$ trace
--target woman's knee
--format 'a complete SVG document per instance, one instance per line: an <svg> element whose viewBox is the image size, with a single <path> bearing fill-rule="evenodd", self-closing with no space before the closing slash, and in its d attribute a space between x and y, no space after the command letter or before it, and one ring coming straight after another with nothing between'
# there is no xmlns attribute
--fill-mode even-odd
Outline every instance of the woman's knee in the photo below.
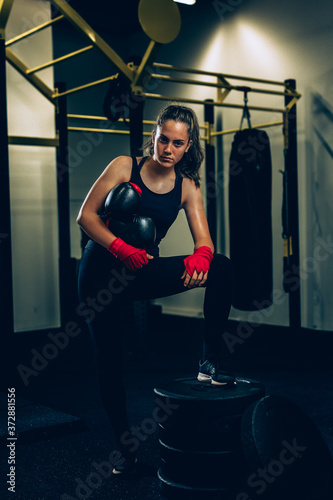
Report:
<svg viewBox="0 0 333 500"><path fill-rule="evenodd" d="M222 273L230 275L232 278L233 270L232 263L230 259L226 256L222 254L216 253L215 252L211 265L211 270L215 270Z"/></svg>
<svg viewBox="0 0 333 500"><path fill-rule="evenodd" d="M231 290L233 289L233 270L231 260L226 256L222 254L214 254L208 274L207 286L222 288L227 288Z"/></svg>

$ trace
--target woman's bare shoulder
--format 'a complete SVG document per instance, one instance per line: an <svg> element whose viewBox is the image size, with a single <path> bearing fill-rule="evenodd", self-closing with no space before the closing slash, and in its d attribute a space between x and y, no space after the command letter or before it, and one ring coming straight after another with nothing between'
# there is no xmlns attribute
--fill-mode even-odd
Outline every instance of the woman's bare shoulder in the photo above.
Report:
<svg viewBox="0 0 333 500"><path fill-rule="evenodd" d="M196 185L196 184L194 180L187 177L183 177L182 190L182 204L185 204L198 199L201 199L202 196L200 187Z"/></svg>
<svg viewBox="0 0 333 500"><path fill-rule="evenodd" d="M198 192L199 191L200 193L200 187L196 185L195 181L194 180L187 177L184 177L183 180L183 191L184 191L188 194L194 194Z"/></svg>
<svg viewBox="0 0 333 500"><path fill-rule="evenodd" d="M107 168L109 169L122 167L127 168L125 167L130 168L132 165L133 160L132 157L122 155L124 156L118 156L113 159L108 165Z"/></svg>
<svg viewBox="0 0 333 500"><path fill-rule="evenodd" d="M183 177L183 183L187 188L191 189L196 188L195 181L192 179L188 177Z"/></svg>
<svg viewBox="0 0 333 500"><path fill-rule="evenodd" d="M118 156L111 161L107 166L102 174L103 178L104 177L110 178L108 177L116 178L120 182L125 182L129 180L131 176L132 166L133 161L132 157L128 156Z"/></svg>

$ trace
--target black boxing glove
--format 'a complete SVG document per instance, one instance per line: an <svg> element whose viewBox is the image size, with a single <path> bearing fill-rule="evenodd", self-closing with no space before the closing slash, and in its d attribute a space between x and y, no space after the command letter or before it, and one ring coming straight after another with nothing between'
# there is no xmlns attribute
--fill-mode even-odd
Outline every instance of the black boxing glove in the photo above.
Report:
<svg viewBox="0 0 333 500"><path fill-rule="evenodd" d="M156 237L156 230L154 222L151 218L143 216L137 215L134 219L133 223L135 227L136 237L139 244L140 242L140 248L146 248L151 246L155 243Z"/></svg>
<svg viewBox="0 0 333 500"><path fill-rule="evenodd" d="M111 232L122 239L128 244L138 248L148 248L154 244L156 237L156 230L155 225L152 219L145 216L135 215L132 221L127 221L111 218L107 221L107 225Z"/></svg>
<svg viewBox="0 0 333 500"><path fill-rule="evenodd" d="M111 217L123 221L133 220L133 216L136 212L140 204L142 191L136 184L129 182L124 182L116 185L111 189L106 198L104 204L103 218L107 219Z"/></svg>
<svg viewBox="0 0 333 500"><path fill-rule="evenodd" d="M155 225L152 219L147 217L141 216L136 214L141 202L141 196L142 192L139 186L131 182L124 182L116 185L109 192L104 203L104 211L101 217L112 233L123 240L128 244L138 248L146 248L154 244L156 237L156 232Z"/></svg>

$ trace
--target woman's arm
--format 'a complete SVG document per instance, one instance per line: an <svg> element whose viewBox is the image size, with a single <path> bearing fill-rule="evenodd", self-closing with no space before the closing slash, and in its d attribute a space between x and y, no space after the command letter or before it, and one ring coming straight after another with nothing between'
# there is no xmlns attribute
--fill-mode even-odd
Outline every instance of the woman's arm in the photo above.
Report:
<svg viewBox="0 0 333 500"><path fill-rule="evenodd" d="M184 286L191 288L204 285L207 279L210 262L213 256L214 246L210 234L206 216L204 210L201 189L191 180L186 177L183 181L182 198L182 206L185 210L189 226L194 242L194 254L185 259L185 270L182 276L184 280Z"/></svg>
<svg viewBox="0 0 333 500"><path fill-rule="evenodd" d="M105 200L109 192L116 184L129 181L131 176L132 158L125 156L121 156L114 159L106 168L90 189L82 205L77 218L77 222L87 235L105 248L109 248L110 244L117 238L107 227L98 215L102 208Z"/></svg>
<svg viewBox="0 0 333 500"><path fill-rule="evenodd" d="M210 234L207 219L204 210L201 189L195 185L194 181L185 177L183 180L182 201L182 207L184 208L194 243L194 250L202 246L208 246L214 253L214 246Z"/></svg>

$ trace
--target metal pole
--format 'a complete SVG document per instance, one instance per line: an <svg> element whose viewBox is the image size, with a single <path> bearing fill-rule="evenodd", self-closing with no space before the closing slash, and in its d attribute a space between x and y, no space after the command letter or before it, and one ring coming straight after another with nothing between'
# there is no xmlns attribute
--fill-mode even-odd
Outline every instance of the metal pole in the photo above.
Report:
<svg viewBox="0 0 333 500"><path fill-rule="evenodd" d="M290 237L288 241L288 263L289 281L291 277L294 285L289 288L289 317L290 327L295 328L301 328L300 284L299 265L299 228L298 205L298 187L297 164L297 124L296 103L288 113L285 133L287 133L285 152L285 172L287 184L286 196L287 208L288 232ZM296 89L296 81L292 79L287 79L284 84L294 93ZM292 99L292 95L285 98L286 107ZM297 281L298 286L294 286Z"/></svg>
<svg viewBox="0 0 333 500"><path fill-rule="evenodd" d="M61 326L69 319L70 310L70 304L72 303L70 282L71 271L70 244L70 215L69 192L68 143L67 120L67 108L66 97L58 97L56 109L56 128L59 139L59 145L57 149L56 167L57 171L57 192L58 214L59 253L59 270L60 292L60 304ZM60 93L65 90L65 83L59 82L54 85Z"/></svg>
<svg viewBox="0 0 333 500"><path fill-rule="evenodd" d="M0 156L1 160L0 177L0 211L1 215L0 222L0 314L2 326L6 330L2 332L7 340L14 330L13 299L12 268L11 245L11 238L10 195L9 172L8 143L7 114L6 81L6 64L5 41L0 34Z"/></svg>
<svg viewBox="0 0 333 500"><path fill-rule="evenodd" d="M216 248L217 236L216 207L216 193L215 158L215 147L210 138L210 130L214 124L214 105L210 104L204 104L204 118L209 127L208 134L208 139L205 144L206 184L207 218L211 236L214 245ZM209 99L204 103L214 102L213 100ZM214 187L213 192L210 188L213 184Z"/></svg>

